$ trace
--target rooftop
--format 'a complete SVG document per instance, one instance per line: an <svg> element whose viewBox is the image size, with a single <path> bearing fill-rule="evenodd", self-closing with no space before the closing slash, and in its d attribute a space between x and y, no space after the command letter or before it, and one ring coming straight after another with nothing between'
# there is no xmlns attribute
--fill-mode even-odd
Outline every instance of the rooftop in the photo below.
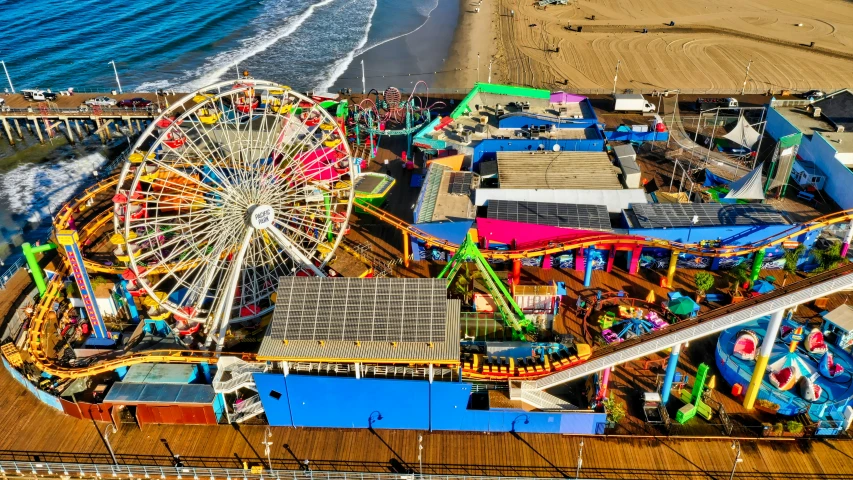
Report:
<svg viewBox="0 0 853 480"><path fill-rule="evenodd" d="M437 163L432 163L429 168L422 186L422 193L419 199L419 207L416 219L416 223L425 223L441 221L450 221L475 218L476 210L471 199L471 193L475 180L474 173L454 171L447 166Z"/></svg>
<svg viewBox="0 0 853 480"><path fill-rule="evenodd" d="M460 307L459 301L447 299L446 280L429 278L373 278L285 277L280 280L273 317L259 349L258 358L269 360L345 361L426 362L459 363L458 327Z"/></svg>
<svg viewBox="0 0 853 480"><path fill-rule="evenodd" d="M501 189L588 189L619 190L623 188L618 176L621 172L619 168L613 166L606 152L507 152L497 152L499 182Z"/></svg>
<svg viewBox="0 0 853 480"><path fill-rule="evenodd" d="M836 127L843 127L845 131L849 131L853 130L853 94L849 89L845 89L829 94L824 98L813 103L814 107L821 108L822 115L830 121Z"/></svg>
<svg viewBox="0 0 853 480"><path fill-rule="evenodd" d="M600 205L566 204L555 203L499 200L489 200L487 207L487 218L542 225L571 228L598 230L610 230L611 226L606 206Z"/></svg>
<svg viewBox="0 0 853 480"><path fill-rule="evenodd" d="M698 227L732 225L782 225L790 223L780 212L770 205L762 204L740 204L728 205L716 203L689 203L685 204L672 203L668 204L632 204L630 209L624 210L630 228L657 228L690 227L694 216L698 217L698 222L692 225Z"/></svg>
<svg viewBox="0 0 853 480"><path fill-rule="evenodd" d="M795 106L791 107L781 107L775 108L778 112L801 132L805 135L814 135L816 132L829 141L832 147L839 153L853 153L853 125L841 132L837 132L837 128L824 115L823 110L820 117L816 117L804 107L800 106ZM853 110L852 108L848 117L853 118Z"/></svg>
<svg viewBox="0 0 853 480"><path fill-rule="evenodd" d="M212 403L216 394L212 386L203 384L186 384L180 385L172 384L115 382L112 386L104 399L104 403L109 403L125 405L144 404L173 404L177 403L200 404L208 405Z"/></svg>

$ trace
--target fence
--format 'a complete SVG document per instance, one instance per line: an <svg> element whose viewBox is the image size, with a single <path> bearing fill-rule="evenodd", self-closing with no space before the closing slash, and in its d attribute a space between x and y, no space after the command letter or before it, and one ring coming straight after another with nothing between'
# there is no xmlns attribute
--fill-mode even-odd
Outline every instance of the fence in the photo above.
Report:
<svg viewBox="0 0 853 480"><path fill-rule="evenodd" d="M475 480L529 480L530 477L522 477L420 474L412 472L390 473L372 473L325 471L317 471L308 469L290 470L280 470L261 468L254 468L250 470L233 468L209 468L185 466L179 464L175 466L65 463L57 463L33 461L0 461L0 473L4 478L16 476L24 477L87 478L99 480L103 478L174 479L179 480L183 478L219 480L229 479L256 480L285 480L289 479L334 480L450 480L458 479ZM550 477L536 476L541 479L556 478Z"/></svg>
<svg viewBox="0 0 853 480"><path fill-rule="evenodd" d="M0 276L0 290L5 290L6 285L17 272L26 262L25 257L21 256L17 258L17 260L6 268Z"/></svg>

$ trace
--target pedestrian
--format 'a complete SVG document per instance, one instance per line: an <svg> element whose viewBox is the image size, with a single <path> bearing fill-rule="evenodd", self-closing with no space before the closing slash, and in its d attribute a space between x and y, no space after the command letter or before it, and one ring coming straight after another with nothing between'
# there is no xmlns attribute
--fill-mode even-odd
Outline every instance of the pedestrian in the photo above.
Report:
<svg viewBox="0 0 853 480"><path fill-rule="evenodd" d="M304 461L303 459L303 464L302 466L304 471L310 471L310 460L306 459Z"/></svg>

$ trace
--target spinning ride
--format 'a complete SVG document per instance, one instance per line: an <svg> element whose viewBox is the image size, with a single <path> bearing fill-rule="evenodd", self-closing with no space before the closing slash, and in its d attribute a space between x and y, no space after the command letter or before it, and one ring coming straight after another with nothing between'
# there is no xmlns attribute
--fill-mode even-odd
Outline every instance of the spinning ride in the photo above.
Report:
<svg viewBox="0 0 853 480"><path fill-rule="evenodd" d="M138 288L151 298L159 311L172 312L178 333L189 335L203 329L209 346L215 340L221 350L229 323L251 323L273 310L272 296L282 275L324 275L324 268L342 239L352 207L353 164L348 143L334 117L314 101L283 86L264 81L246 80L241 83L223 82L191 94L169 108L139 137L120 175L115 200L115 228L125 242L121 249Z"/></svg>
<svg viewBox="0 0 853 480"><path fill-rule="evenodd" d="M390 86L381 94L376 90L371 90L366 98L354 107L352 111L354 120L355 140L359 145L363 143L371 147L371 157L375 156L376 147L380 136L387 135L406 135L408 140L407 147L407 156L411 158L412 135L430 122L432 110L445 108L444 102L437 102L429 103L429 96L426 82L419 81L415 85L410 95L404 99L399 89ZM419 86L423 87L426 93L423 99L415 93Z"/></svg>

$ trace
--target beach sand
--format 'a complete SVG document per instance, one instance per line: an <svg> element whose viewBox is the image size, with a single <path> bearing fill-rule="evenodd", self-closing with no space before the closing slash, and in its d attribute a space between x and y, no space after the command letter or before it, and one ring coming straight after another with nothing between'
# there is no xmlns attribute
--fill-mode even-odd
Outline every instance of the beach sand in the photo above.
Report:
<svg viewBox="0 0 853 480"><path fill-rule="evenodd" d="M479 14L471 13L477 0L461 0L458 25L444 70L461 69L441 77L438 86L472 85L476 79L477 52L481 53L480 80L486 81L489 55L495 55L491 81L548 88L607 93L611 92L617 61L621 61L617 89L633 88L638 91L673 89L704 91L739 91L743 85L747 63L752 60L746 92L777 92L787 89L799 91L815 88L827 90L848 87L853 76L853 9L849 2L834 0L693 0L576 0L568 5L552 5L543 10L531 0L483 0Z"/></svg>

